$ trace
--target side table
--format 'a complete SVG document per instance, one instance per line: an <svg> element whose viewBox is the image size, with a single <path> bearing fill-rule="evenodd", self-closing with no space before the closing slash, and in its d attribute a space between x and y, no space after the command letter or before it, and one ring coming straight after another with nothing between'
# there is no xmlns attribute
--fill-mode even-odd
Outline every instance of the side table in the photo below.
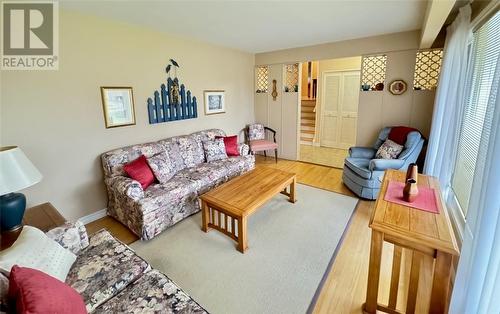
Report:
<svg viewBox="0 0 500 314"><path fill-rule="evenodd" d="M452 257L460 254L459 250L445 204L441 196L439 184L436 178L418 174L418 187L429 187L435 189L439 210L438 214L431 213L414 208L389 202L384 199L389 181L395 181L404 182L405 176L404 172L393 170L387 170L385 174L370 222L370 227L372 231L370 256L366 302L363 307L363 313L374 314L379 311L393 314L400 313L396 308L401 268L401 250L404 248L413 250L405 313L411 314L415 312L419 282L420 265L424 254L434 258L434 265L429 313L447 313L447 300L452 262ZM393 260L389 299L387 305L378 303L378 294L383 241L395 244Z"/></svg>
<svg viewBox="0 0 500 314"><path fill-rule="evenodd" d="M23 224L35 227L45 232L46 232L65 223L66 220L57 210L51 203L47 202L27 209L25 212L23 219ZM3 232L1 234L1 245L0 250L3 250L11 246L15 241L21 232L22 228L13 231Z"/></svg>

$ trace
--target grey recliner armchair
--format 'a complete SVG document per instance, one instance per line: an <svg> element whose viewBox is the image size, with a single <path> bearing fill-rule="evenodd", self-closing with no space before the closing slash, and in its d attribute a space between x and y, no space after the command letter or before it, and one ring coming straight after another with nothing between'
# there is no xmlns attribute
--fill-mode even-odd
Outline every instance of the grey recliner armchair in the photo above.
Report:
<svg viewBox="0 0 500 314"><path fill-rule="evenodd" d="M351 147L349 150L349 156L345 159L343 171L343 181L346 186L359 197L372 200L377 198L383 178L384 171L387 169L395 169L405 171L410 163L416 162L424 143L424 139L418 131L413 131L408 133L403 150L399 155L397 159L374 159L378 149L387 139L392 127L386 127L381 131L375 144L371 147Z"/></svg>

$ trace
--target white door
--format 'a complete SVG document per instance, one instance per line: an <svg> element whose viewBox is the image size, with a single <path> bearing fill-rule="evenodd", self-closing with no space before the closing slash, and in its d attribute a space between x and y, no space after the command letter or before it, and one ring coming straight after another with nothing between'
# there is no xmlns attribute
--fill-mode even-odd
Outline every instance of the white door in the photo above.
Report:
<svg viewBox="0 0 500 314"><path fill-rule="evenodd" d="M360 75L359 71L350 71L346 72L333 72L325 73L323 77L322 95L321 140L321 146L344 149L354 146L356 141L357 119L357 115L359 99L359 91Z"/></svg>
<svg viewBox="0 0 500 314"><path fill-rule="evenodd" d="M334 147L338 145L338 131L340 106L341 82L342 74L339 72L333 72L323 74L321 113L321 146Z"/></svg>

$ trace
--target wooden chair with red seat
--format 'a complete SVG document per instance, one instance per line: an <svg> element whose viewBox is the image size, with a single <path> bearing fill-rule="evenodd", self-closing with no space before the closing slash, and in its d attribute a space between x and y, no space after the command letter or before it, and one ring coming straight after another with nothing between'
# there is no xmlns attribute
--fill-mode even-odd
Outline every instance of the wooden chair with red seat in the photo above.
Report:
<svg viewBox="0 0 500 314"><path fill-rule="evenodd" d="M267 157L266 152L268 150L275 150L275 160L277 164L278 146L276 142L276 131L268 127L266 127L262 124L256 123L248 126L247 129L247 138L249 142L250 150L253 153L259 152L263 151L265 157Z"/></svg>

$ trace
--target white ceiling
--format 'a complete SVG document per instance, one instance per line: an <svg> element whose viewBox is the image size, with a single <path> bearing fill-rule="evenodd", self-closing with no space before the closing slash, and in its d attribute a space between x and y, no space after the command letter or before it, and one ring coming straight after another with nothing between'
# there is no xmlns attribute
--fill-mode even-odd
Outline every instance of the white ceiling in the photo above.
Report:
<svg viewBox="0 0 500 314"><path fill-rule="evenodd" d="M161 1L80 1L60 2L63 8L73 10L140 25L163 31L249 52L256 53L378 35L420 29L423 23L427 2L412 0L386 0L342 1L337 0L320 2L312 1Z"/></svg>

